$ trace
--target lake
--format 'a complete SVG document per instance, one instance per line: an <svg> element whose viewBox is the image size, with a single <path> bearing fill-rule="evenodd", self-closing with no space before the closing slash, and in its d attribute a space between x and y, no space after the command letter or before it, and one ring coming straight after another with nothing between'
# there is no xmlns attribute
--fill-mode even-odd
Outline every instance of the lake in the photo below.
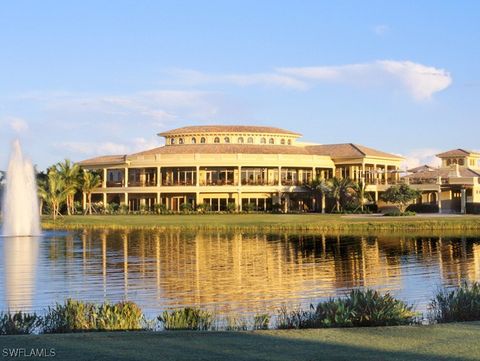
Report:
<svg viewBox="0 0 480 361"><path fill-rule="evenodd" d="M464 236L423 236L382 234L361 236L309 234L220 232L202 231L194 233L128 230L95 230L46 232L40 238L0 238L0 310L18 310L43 312L46 308L69 297L89 301L107 301L131 300L139 304L148 316L154 316L166 309L193 306L209 309L223 315L231 313L246 316L262 312L273 313L283 305L292 308L299 306L305 307L326 298L343 295L352 288L365 287L391 292L396 296L415 305L417 310L424 311L434 292L441 286L457 286L464 280L480 280L480 238Z"/></svg>

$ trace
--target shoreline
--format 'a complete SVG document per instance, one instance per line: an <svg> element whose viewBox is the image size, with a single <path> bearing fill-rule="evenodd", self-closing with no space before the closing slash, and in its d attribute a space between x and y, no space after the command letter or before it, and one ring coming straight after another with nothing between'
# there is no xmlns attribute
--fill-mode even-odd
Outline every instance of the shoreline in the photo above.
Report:
<svg viewBox="0 0 480 361"><path fill-rule="evenodd" d="M87 215L64 216L55 222L48 218L42 218L42 229L47 230L61 229L65 230L96 229L106 228L123 230L136 229L163 231L196 231L200 230L209 231L253 231L270 232L275 231L306 232L370 232L385 231L398 233L416 231L440 231L467 232L480 231L480 215L423 215L400 217L388 217L369 215L300 214L196 214L194 215Z"/></svg>

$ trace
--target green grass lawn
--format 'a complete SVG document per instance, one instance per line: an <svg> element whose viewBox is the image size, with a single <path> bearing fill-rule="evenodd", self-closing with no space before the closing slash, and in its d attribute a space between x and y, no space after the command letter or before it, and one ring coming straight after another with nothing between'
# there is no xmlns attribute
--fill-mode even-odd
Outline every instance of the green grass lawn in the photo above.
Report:
<svg viewBox="0 0 480 361"><path fill-rule="evenodd" d="M471 215L459 216L430 216L396 217L348 216L325 214L208 214L204 215L121 215L64 216L55 222L48 218L43 218L42 226L47 229L62 228L68 229L90 227L135 228L158 228L207 229L218 230L228 228L236 228L270 230L300 230L333 231L378 230L398 231L411 230L480 230L480 216Z"/></svg>
<svg viewBox="0 0 480 361"><path fill-rule="evenodd" d="M56 355L55 360L106 360L209 360L272 360L279 361L310 360L383 360L480 360L480 322L472 322L429 326L412 326L345 329L322 329L233 332L130 332L8 336L0 336L0 343L3 353L6 348L38 348L55 349ZM4 359L23 359L2 357Z"/></svg>

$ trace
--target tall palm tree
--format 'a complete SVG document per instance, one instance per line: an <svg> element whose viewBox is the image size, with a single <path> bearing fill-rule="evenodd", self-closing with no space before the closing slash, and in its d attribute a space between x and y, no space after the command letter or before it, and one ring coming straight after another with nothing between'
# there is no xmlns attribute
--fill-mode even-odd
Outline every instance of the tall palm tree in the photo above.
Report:
<svg viewBox="0 0 480 361"><path fill-rule="evenodd" d="M83 192L86 194L87 198L87 209L86 207L85 213L92 214L92 203L91 198L93 189L98 188L102 183L101 179L99 175L92 172L87 171L83 171L83 178L81 186Z"/></svg>
<svg viewBox="0 0 480 361"><path fill-rule="evenodd" d="M363 213L365 206L365 202L371 200L371 196L370 195L366 190L367 184L363 181L361 180L354 184L354 185L353 189L355 193L358 200L359 206L359 207Z"/></svg>
<svg viewBox="0 0 480 361"><path fill-rule="evenodd" d="M75 195L81 182L80 177L80 168L78 164L72 163L70 160L66 159L62 162L57 163L56 167L60 176L65 184L67 195L66 202L68 215L75 213L74 200Z"/></svg>
<svg viewBox="0 0 480 361"><path fill-rule="evenodd" d="M329 192L329 196L335 200L335 205L334 210L340 212L342 208L342 200L346 198L353 191L355 184L350 178L339 178L335 177L327 181Z"/></svg>
<svg viewBox="0 0 480 361"><path fill-rule="evenodd" d="M55 167L51 167L48 171L47 177L45 182L39 183L39 187L38 191L40 196L46 204L47 203L50 207L50 209L53 219L56 220L57 216L61 216L60 208L65 201L67 197L68 191L66 187L63 179Z"/></svg>
<svg viewBox="0 0 480 361"><path fill-rule="evenodd" d="M325 199L325 195L331 194L330 193L330 188L328 182L323 179L318 178L305 185L307 189L309 189L312 193L317 194L319 194L322 198L322 202L324 205Z"/></svg>

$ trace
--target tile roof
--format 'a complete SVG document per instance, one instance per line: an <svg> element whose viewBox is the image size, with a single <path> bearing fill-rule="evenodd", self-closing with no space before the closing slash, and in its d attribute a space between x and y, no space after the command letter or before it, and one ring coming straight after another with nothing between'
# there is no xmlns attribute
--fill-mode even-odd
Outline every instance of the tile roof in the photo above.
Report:
<svg viewBox="0 0 480 361"><path fill-rule="evenodd" d="M129 155L129 157L157 154L233 154L237 153L250 154L303 154L307 155L311 154L308 149L302 147L283 145L262 145L240 144L183 144L185 145L163 146L137 153Z"/></svg>
<svg viewBox="0 0 480 361"><path fill-rule="evenodd" d="M107 156L102 156L96 157L81 161L77 163L81 166L95 165L112 164L121 164L125 163L126 157L126 155L111 155Z"/></svg>
<svg viewBox="0 0 480 361"><path fill-rule="evenodd" d="M205 125L201 126L191 126L183 127L175 129L160 133L157 135L166 136L186 134L211 133L270 133L276 133L280 134L300 136L302 134L291 131L279 128L274 127L258 126L247 126L225 125Z"/></svg>
<svg viewBox="0 0 480 361"><path fill-rule="evenodd" d="M461 156L475 155L479 155L480 157L480 154L477 152L470 151L458 148L459 149L455 149L440 153L435 156L442 158L441 157Z"/></svg>
<svg viewBox="0 0 480 361"><path fill-rule="evenodd" d="M424 179L429 178L436 178L440 176L443 178L456 177L455 173L457 172L455 168L438 168L431 171L422 171L406 176L409 178L415 179L420 178ZM469 168L459 167L458 170L459 176L468 178L475 177L480 177L480 173L477 172Z"/></svg>
<svg viewBox="0 0 480 361"><path fill-rule="evenodd" d="M328 144L322 145L308 146L308 147L312 153L317 154L329 155L333 158L355 158L369 156L386 158L403 159L402 157L357 144L349 143L344 143L340 144Z"/></svg>
<svg viewBox="0 0 480 361"><path fill-rule="evenodd" d="M432 167L428 165L424 165L420 166L413 168L407 170L408 172L415 173L423 171L433 171L437 169L437 168Z"/></svg>

